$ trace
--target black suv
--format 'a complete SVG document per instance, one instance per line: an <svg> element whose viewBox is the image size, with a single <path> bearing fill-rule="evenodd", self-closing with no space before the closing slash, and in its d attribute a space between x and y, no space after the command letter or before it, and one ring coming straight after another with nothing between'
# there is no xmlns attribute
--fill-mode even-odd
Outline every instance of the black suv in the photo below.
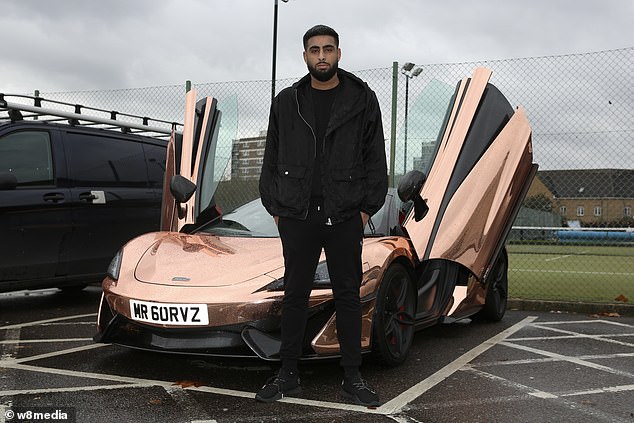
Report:
<svg viewBox="0 0 634 423"><path fill-rule="evenodd" d="M102 279L109 262L120 247L132 237L159 229L163 179L165 166L167 139L130 133L130 123L119 123L117 112L109 112L111 117L97 121L116 121L109 129L96 128L80 105L71 113L63 112L48 121L42 119L41 98L34 97L36 105L30 106L7 102L7 95L0 94L0 292L21 289L35 289L47 287L77 288ZM52 123L61 120L69 123Z"/></svg>

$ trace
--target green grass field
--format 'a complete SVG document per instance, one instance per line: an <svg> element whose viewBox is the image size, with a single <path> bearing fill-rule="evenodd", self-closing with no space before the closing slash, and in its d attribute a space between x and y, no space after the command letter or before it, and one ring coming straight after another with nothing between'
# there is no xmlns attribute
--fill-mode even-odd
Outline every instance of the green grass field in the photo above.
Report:
<svg viewBox="0 0 634 423"><path fill-rule="evenodd" d="M602 246L561 244L557 245L541 245L507 244L509 256L509 298L576 301L615 302L615 298L621 295L626 296L630 303L634 303L634 246Z"/></svg>

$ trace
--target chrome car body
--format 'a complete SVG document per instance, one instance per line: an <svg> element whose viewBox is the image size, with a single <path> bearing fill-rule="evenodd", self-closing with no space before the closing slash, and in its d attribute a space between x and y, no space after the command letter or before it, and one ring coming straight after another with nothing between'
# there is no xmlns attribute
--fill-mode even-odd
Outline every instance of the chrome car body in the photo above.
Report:
<svg viewBox="0 0 634 423"><path fill-rule="evenodd" d="M405 175L397 191L390 188L383 209L373 217L363 244L363 277L360 295L362 303L362 351L373 351L389 365L404 361L416 330L441 322L449 322L479 313L492 320L502 319L506 307L508 262L503 243L538 166L532 163L531 130L522 107L514 110L498 89L488 83L491 71L479 67L471 78L460 80L448 107L427 179L420 171ZM208 98L196 103L194 91L186 97L186 114L182 142L172 139L169 143L164 193L162 231L143 235L127 243L115 258L104 281L95 340L136 348L175 353L278 359L284 265L281 245L273 219L265 212L258 199L223 215L214 204L214 193L223 170L215 156L220 116L215 100ZM304 359L336 357L339 352L333 299L325 259L322 255L309 301L309 317L304 345Z"/></svg>

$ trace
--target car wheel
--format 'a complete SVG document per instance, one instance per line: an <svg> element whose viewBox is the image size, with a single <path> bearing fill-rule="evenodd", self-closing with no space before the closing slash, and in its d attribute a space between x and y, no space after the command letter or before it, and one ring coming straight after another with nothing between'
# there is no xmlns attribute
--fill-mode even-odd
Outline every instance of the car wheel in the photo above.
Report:
<svg viewBox="0 0 634 423"><path fill-rule="evenodd" d="M508 298L508 255L506 249L503 248L497 258L488 276L486 281L488 288L484 306L480 313L483 318L490 321L500 321L503 317L506 310Z"/></svg>
<svg viewBox="0 0 634 423"><path fill-rule="evenodd" d="M403 265L393 264L386 272L380 284L376 302L376 307L373 325L373 352L379 359L389 365L398 365L404 361L409 351L414 336L414 318L416 303L416 291L410 275Z"/></svg>

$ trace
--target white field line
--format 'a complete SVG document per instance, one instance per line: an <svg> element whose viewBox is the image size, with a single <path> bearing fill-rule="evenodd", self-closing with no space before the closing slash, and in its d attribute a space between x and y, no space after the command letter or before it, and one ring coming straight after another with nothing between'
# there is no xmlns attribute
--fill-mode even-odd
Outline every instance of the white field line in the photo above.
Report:
<svg viewBox="0 0 634 423"><path fill-rule="evenodd" d="M509 268L509 271L516 272L548 273L567 274L587 275L610 276L633 276L634 278L634 273L610 272L598 272L578 271L556 270L534 269L527 269Z"/></svg>
<svg viewBox="0 0 634 423"><path fill-rule="evenodd" d="M577 254L573 255L572 254L566 255L562 255L547 259L544 260L547 262L548 262L566 258L574 256L579 255L585 254L589 252L589 250L584 250L586 251L582 251Z"/></svg>

